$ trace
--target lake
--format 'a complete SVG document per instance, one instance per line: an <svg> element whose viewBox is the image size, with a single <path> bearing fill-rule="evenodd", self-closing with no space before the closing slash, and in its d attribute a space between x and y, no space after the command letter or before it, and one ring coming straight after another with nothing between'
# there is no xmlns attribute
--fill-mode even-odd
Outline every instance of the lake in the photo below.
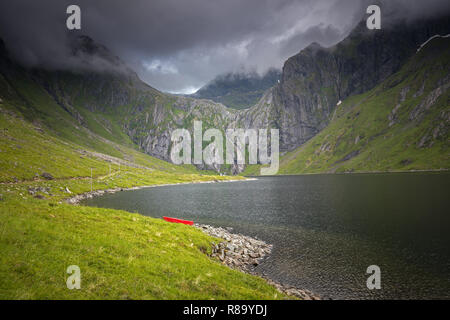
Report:
<svg viewBox="0 0 450 320"><path fill-rule="evenodd" d="M332 299L450 299L450 173L391 173L382 174L315 175L260 177L255 181L167 186L120 192L86 200L83 204L94 206L121 209L153 217L172 216L215 226L232 227L234 232L256 237L274 245L273 254L255 269L279 282L293 285ZM369 290L365 283L369 276L366 271L369 265L378 265L381 270L381 290Z"/></svg>

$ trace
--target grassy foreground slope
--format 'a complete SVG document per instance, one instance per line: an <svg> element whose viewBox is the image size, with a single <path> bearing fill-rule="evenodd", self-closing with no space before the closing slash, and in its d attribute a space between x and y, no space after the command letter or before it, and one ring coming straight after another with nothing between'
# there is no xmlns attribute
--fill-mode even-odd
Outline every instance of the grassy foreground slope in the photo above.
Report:
<svg viewBox="0 0 450 320"><path fill-rule="evenodd" d="M401 70L374 88L362 94L349 97L338 106L328 126L302 146L280 158L280 174L318 173L333 172L361 172L431 170L450 169L450 148L448 130L450 126L450 38L435 38L417 53L403 66ZM249 175L258 175L260 169L256 166L251 166L242 174Z"/></svg>
<svg viewBox="0 0 450 320"><path fill-rule="evenodd" d="M228 178L199 173L194 167L179 167L141 153L131 144L112 142L82 127L75 131L74 122L56 109L44 104L52 101L38 101L46 96L37 92L34 99L20 97L3 82L0 100L0 299L270 299L282 297L275 289L259 278L230 269L207 256L211 243L219 241L191 227L167 223L161 220L122 211L69 205L64 202L65 198L93 190L158 184L218 180ZM70 290L66 288L67 268L71 265L78 265L81 270L81 290ZM21 111L21 103L25 102L31 104ZM31 117L30 112L36 112L37 116ZM30 94L38 88L31 87ZM46 125L54 120L54 126Z"/></svg>
<svg viewBox="0 0 450 320"><path fill-rule="evenodd" d="M26 186L22 185L10 188L0 208L1 228L0 299L227 299L272 299L278 296L274 288L267 285L263 280L225 267L205 256L213 239L190 227L167 223L163 221L121 211L83 207L59 203L54 200L39 200L29 197L24 198L19 195L25 192ZM81 290L69 290L66 286L66 267L77 264L81 270Z"/></svg>

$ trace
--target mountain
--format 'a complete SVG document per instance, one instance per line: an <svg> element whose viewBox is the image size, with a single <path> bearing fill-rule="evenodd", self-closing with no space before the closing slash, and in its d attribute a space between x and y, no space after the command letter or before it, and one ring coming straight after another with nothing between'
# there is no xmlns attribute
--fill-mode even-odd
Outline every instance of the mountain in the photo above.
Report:
<svg viewBox="0 0 450 320"><path fill-rule="evenodd" d="M285 151L290 151L301 145L313 137L327 126L330 121L338 103L350 96L366 92L399 70L404 63L414 54L419 45L435 34L447 34L450 30L448 19L441 19L412 24L400 23L385 29L377 30L367 30L364 20L354 29L346 39L331 48L324 48L314 43L296 55L288 59L284 65L280 84L275 86L271 95L272 105L272 115L274 125L280 129L281 149Z"/></svg>
<svg viewBox="0 0 450 320"><path fill-rule="evenodd" d="M134 73L106 51L102 51L104 67L108 66L108 71L104 70L86 71L90 70L88 57L93 57L85 49L93 50L94 43L86 38L79 38L80 45L73 55L85 56L80 60L84 67L77 66L77 71L51 71L43 69L32 69L21 66L10 57L4 44L0 39L0 164L2 168L0 182L26 181L36 179L44 172L55 178L90 176L92 167L95 175L108 173L113 168L133 168L147 172L166 172L180 175L198 173L194 166L177 166L146 154L125 132L119 121L120 113L114 108L128 97L131 93L139 88L150 97L158 96L158 92L140 81ZM95 66L99 66L98 59Z"/></svg>
<svg viewBox="0 0 450 320"><path fill-rule="evenodd" d="M190 96L201 99L209 99L221 103L230 108L237 109L245 109L254 106L263 95L265 91L275 85L281 79L281 71L274 69L270 69L262 76L255 72L247 73L228 73L217 77L212 81L200 89L195 93Z"/></svg>
<svg viewBox="0 0 450 320"><path fill-rule="evenodd" d="M182 169L158 159L170 161L170 144L171 132L177 128L192 128L194 119L202 119L204 127L225 128L236 119L236 111L209 100L201 100L162 93L141 81L135 73L103 46L86 36L71 39L71 49L70 66L60 70L48 69L44 67L34 68L24 67L9 56L6 46L1 41L0 56L0 97L3 102L2 112L12 112L63 139L100 153L124 159L143 152L156 158L150 158L150 162L158 162L162 167L177 171ZM191 166L188 171L195 171L195 167Z"/></svg>
<svg viewBox="0 0 450 320"><path fill-rule="evenodd" d="M360 94L353 95L342 101L332 114L330 122L324 129L300 147L284 155L281 160L279 174L286 174L336 172L366 172L389 171L428 170L448 169L450 161L449 129L450 125L450 37L435 37L408 59L401 69L373 88ZM245 174L257 174L256 168L248 168Z"/></svg>
<svg viewBox="0 0 450 320"><path fill-rule="evenodd" d="M19 114L30 123L49 130L54 136L103 154L133 161L141 158L140 151L150 156L146 162L154 162L158 159L170 162L171 134L174 129L183 128L192 131L194 119L203 121L203 128L217 128L223 132L229 128L278 128L280 132L280 149L283 153L290 152L282 160L282 172L287 173L332 171L337 170L372 170L362 162L357 166L346 168L347 164L363 158L366 149L358 148L364 144L369 152L378 152L372 159L389 154L383 151L382 144L375 146L368 142L379 141L379 136L400 143L402 135L393 135L394 129L415 127L432 132L420 147L412 140L406 143L415 157L387 158L381 164L373 166L373 170L404 169L427 169L448 168L448 159L439 154L441 143L428 144L427 139L434 139L434 130L441 132L437 135L444 145L447 143L446 122L441 125L444 129L436 129L435 119L418 124L412 120L407 122L399 113L419 105L430 105L422 114L428 115L428 109L446 113L447 86L442 86L449 71L442 56L437 57L428 47L434 40L426 44L417 56L417 48L435 34L449 34L448 18L412 24L401 23L382 30L367 30L361 22L345 40L329 49L314 43L285 62L280 82L265 91L255 105L248 109L237 110L207 99L179 96L162 93L141 81L136 74L106 48L87 37L79 37L72 40L73 66L62 70L23 67L12 59L4 46L0 48L0 97L3 102L2 110ZM198 168L233 173L243 172L244 165L215 165L208 166L199 164ZM354 132L346 137L356 143L342 145L343 138L336 139L334 147L326 145L333 132ZM319 159L308 158L320 151L304 153L312 143L319 144L326 151ZM438 63L439 67L416 69L420 64L410 60L423 55L423 60ZM421 70L427 73L408 85L398 74L419 74ZM390 111L386 114L371 111L371 105L382 105ZM412 101L410 96L417 86L421 87L425 80L423 95L417 95ZM442 92L438 99L424 100L439 87ZM386 128L378 117L382 115L387 122L389 113L393 124ZM357 131L351 119L367 119ZM344 110L361 109L348 116L348 123L343 120ZM401 90L396 86L411 87L404 97L394 90ZM437 154L433 161L415 161L416 158L426 159L427 154ZM174 166L164 162L160 166L176 170ZM333 151L333 156L326 159L327 152ZM250 86L251 81L240 79L245 83ZM316 162L315 166L307 165L311 161ZM358 97L366 97L356 104ZM374 91L379 99L373 98ZM253 172L250 166L246 172Z"/></svg>

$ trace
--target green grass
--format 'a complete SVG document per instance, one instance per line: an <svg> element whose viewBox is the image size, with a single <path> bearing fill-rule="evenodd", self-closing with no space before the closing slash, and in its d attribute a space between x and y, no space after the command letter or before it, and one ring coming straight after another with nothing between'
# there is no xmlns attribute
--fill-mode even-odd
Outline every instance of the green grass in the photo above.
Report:
<svg viewBox="0 0 450 320"><path fill-rule="evenodd" d="M89 148L83 147L67 140L53 136L49 130L44 127L34 125L12 113L2 112L0 116L0 165L2 169L0 173L0 182L10 182L18 180L31 180L45 172L52 174L56 178L89 177L93 168L93 175L97 176L109 174L110 167L113 172L119 170L119 160L126 158L133 164L156 170L162 170L173 173L199 173L193 166L186 166L180 167L146 155L132 148L115 144L111 142L104 142L111 145L107 146L113 148L116 152L111 154L117 156L114 162L109 163L100 159L93 154L94 150ZM1 104L0 109L5 107ZM83 149L86 153L82 153Z"/></svg>
<svg viewBox="0 0 450 320"><path fill-rule="evenodd" d="M75 179L58 181L9 183L0 186L2 197L0 209L0 245L2 254L0 268L0 299L183 299L237 299L244 298L257 299L278 297L277 293L262 280L225 267L205 256L212 241L218 241L190 227L170 223L122 211L68 205L60 200L70 195L65 192L66 187L76 194L90 190L90 181ZM196 177L192 175L188 177L161 173L152 173L145 176L127 171L102 180L96 179L94 183L95 189L117 186L129 186L141 184L182 182L209 178L204 176ZM82 274L82 289L70 291L66 287L66 268L73 264L80 266ZM52 195L43 200L34 199L26 190L36 186L47 187Z"/></svg>
<svg viewBox="0 0 450 320"><path fill-rule="evenodd" d="M2 190L6 195L0 206L0 247L2 253L0 267L0 299L266 299L281 298L274 288L267 285L264 280L225 267L207 256L212 242L218 241L189 226L174 224L122 211L70 205L50 200L41 200L20 196L22 185L9 192ZM81 290L69 290L66 286L66 268L70 265L78 265L81 270Z"/></svg>
<svg viewBox="0 0 450 320"><path fill-rule="evenodd" d="M68 197L94 190L174 183L231 179L199 171L191 166L176 166L144 154L131 147L102 139L88 131L93 142L84 146L70 140L68 135L59 136L58 131L39 122L31 122L19 115L7 101L3 100L0 104L0 272L0 299L268 299L287 298L262 279L227 267L207 255L213 243L220 241L194 228L119 210L70 205L63 201ZM66 286L67 275L66 270L69 265L79 265L81 272L81 290L69 290ZM94 154L91 145L103 144L102 150L116 150L109 154L129 161L120 166L114 162L109 162ZM40 176L44 171L52 174L55 179L46 181ZM28 192L36 187L47 188L34 194ZM94 180L89 179L92 167Z"/></svg>

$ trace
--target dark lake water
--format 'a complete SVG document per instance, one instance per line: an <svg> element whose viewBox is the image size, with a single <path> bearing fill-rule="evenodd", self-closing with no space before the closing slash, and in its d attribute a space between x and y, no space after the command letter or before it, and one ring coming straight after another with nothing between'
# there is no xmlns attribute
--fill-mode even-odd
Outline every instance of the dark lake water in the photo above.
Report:
<svg viewBox="0 0 450 320"><path fill-rule="evenodd" d="M426 299L450 299L450 174L407 173L399 174L312 175L296 176L262 177L256 181L168 186L121 192L87 200L84 204L102 207L122 209L154 217L170 216L194 220L195 222L233 228L237 232L256 237L274 245L273 254L256 269L280 282L307 289L325 297L336 299L386 298L401 299L419 298ZM378 265L381 269L381 290L369 290L366 285L367 275L366 270L369 265Z"/></svg>

